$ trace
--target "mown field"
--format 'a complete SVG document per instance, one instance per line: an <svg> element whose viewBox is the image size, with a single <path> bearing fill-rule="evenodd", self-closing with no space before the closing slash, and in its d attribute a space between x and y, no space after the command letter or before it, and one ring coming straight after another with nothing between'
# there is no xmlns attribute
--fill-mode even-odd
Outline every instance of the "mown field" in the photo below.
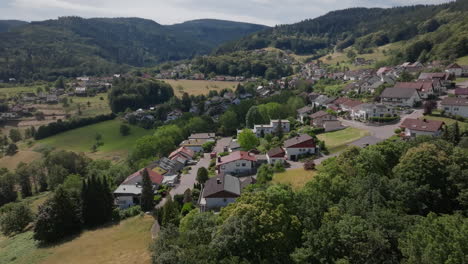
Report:
<svg viewBox="0 0 468 264"><path fill-rule="evenodd" d="M92 157L106 158L115 160L124 158L133 147L137 139L143 136L152 134L154 130L146 130L140 127L135 126L131 126L131 133L127 136L122 136L119 129L122 121L117 119L103 122L68 131L60 134L37 141L35 148L36 147L49 147L78 152L84 152L88 154ZM96 143L96 134L100 134L102 137L103 146L99 147L97 153L91 153L91 147Z"/></svg>
<svg viewBox="0 0 468 264"><path fill-rule="evenodd" d="M456 60L457 63L463 65L468 65L468 56L463 56L465 57L461 57Z"/></svg>
<svg viewBox="0 0 468 264"><path fill-rule="evenodd" d="M41 84L37 84L39 85L23 86L19 86L4 87L6 88L0 87L0 95L3 95L7 97L12 97L18 94L25 92L31 92L35 93L38 87L39 88L45 89L45 85Z"/></svg>
<svg viewBox="0 0 468 264"><path fill-rule="evenodd" d="M294 190L300 189L302 187L308 182L316 175L316 171L307 171L302 168L298 168L300 169L294 169L288 170L284 172L275 174L272 181L273 183L291 185Z"/></svg>
<svg viewBox="0 0 468 264"><path fill-rule="evenodd" d="M368 131L350 127L342 130L321 134L317 136L320 140L324 141L326 146L331 154L338 152L346 148L348 144L353 142L361 138L369 135Z"/></svg>
<svg viewBox="0 0 468 264"><path fill-rule="evenodd" d="M239 82L212 81L199 80L161 80L169 84L173 87L175 95L181 97L185 92L191 95L207 95L211 90L220 91L227 88L234 91L239 83Z"/></svg>
<svg viewBox="0 0 468 264"><path fill-rule="evenodd" d="M70 264L91 264L98 263L107 264L150 263L150 254L148 247L151 241L150 229L153 222L153 217L149 216L137 216L123 221L118 224L94 230L86 231L73 239L51 246L41 247L33 238L33 232L29 231L19 235L9 238L0 236L0 264L61 264L65 263Z"/></svg>
<svg viewBox="0 0 468 264"><path fill-rule="evenodd" d="M33 161L41 158L43 156L39 153L34 151L28 150L20 150L13 156L5 156L1 158L0 159L0 168L6 168L10 170L14 170L20 162L22 162L29 163Z"/></svg>

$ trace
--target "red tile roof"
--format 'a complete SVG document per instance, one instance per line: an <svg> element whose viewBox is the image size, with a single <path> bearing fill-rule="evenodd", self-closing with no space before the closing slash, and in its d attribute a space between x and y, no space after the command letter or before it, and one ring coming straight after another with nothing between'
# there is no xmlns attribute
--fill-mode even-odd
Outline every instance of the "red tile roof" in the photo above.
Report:
<svg viewBox="0 0 468 264"><path fill-rule="evenodd" d="M224 164L225 164L239 160L247 160L255 162L257 160L255 156L250 154L248 153L250 152L242 151L235 151L228 155L223 157L220 157L221 161L217 163L217 166Z"/></svg>
<svg viewBox="0 0 468 264"><path fill-rule="evenodd" d="M454 92L456 96L457 95L468 95L468 88L456 88Z"/></svg>
<svg viewBox="0 0 468 264"><path fill-rule="evenodd" d="M180 147L180 148L172 152L169 156L170 160L171 159L175 156L179 154L181 154L189 158L194 158L192 157L196 154L191 149L184 147Z"/></svg>
<svg viewBox="0 0 468 264"><path fill-rule="evenodd" d="M276 147L278 148L271 149L267 154L270 158L275 157L283 157L285 156L285 152L283 148L281 147Z"/></svg>
<svg viewBox="0 0 468 264"><path fill-rule="evenodd" d="M447 97L442 100L441 105L459 106L461 106L468 107L468 99L466 98L461 98Z"/></svg>
<svg viewBox="0 0 468 264"><path fill-rule="evenodd" d="M124 184L136 177L142 176L143 174L143 170L146 169L148 172L150 179L154 184L158 184L158 185L162 184L163 180L164 177L160 174L148 168L144 168L138 171L127 177L123 183Z"/></svg>
<svg viewBox="0 0 468 264"><path fill-rule="evenodd" d="M431 80L420 80L417 82L397 82L394 87L395 88L400 88L415 89L419 91L428 92L429 92L432 90L433 86L433 81Z"/></svg>
<svg viewBox="0 0 468 264"><path fill-rule="evenodd" d="M418 119L406 118L400 126L402 128L407 128L412 130L430 132L435 132L439 131L442 127L444 123L445 122L434 120Z"/></svg>
<svg viewBox="0 0 468 264"><path fill-rule="evenodd" d="M303 147L302 144L309 141L311 142L310 146L313 147L315 147L315 143L313 138L310 136L306 134L301 134L301 135L294 137L285 141L283 145L284 145L284 148L299 147L299 146L297 145L301 145L300 147Z"/></svg>

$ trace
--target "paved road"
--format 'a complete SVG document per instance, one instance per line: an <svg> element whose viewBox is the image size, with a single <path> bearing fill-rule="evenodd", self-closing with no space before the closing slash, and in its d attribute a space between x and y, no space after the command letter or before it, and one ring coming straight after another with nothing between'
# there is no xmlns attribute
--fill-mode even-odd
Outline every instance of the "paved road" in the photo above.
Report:
<svg viewBox="0 0 468 264"><path fill-rule="evenodd" d="M214 147L214 151L218 153L220 153L224 152L224 148L228 146L230 143L232 139L231 137L225 137L218 140L216 146Z"/></svg>

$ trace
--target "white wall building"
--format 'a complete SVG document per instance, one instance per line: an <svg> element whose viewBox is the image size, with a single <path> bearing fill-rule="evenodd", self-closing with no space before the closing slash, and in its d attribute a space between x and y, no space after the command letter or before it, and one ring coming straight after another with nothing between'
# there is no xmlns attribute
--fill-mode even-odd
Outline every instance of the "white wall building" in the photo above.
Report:
<svg viewBox="0 0 468 264"><path fill-rule="evenodd" d="M450 97L448 97L443 99L441 103L442 109L443 110L447 113L454 115L460 115L458 116L468 117L468 99L466 98Z"/></svg>

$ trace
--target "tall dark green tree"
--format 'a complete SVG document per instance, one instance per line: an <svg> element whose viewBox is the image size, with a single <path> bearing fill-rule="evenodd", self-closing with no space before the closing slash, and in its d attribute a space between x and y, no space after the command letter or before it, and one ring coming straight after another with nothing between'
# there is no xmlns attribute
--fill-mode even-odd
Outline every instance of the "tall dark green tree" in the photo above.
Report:
<svg viewBox="0 0 468 264"><path fill-rule="evenodd" d="M30 173L28 169L28 165L24 163L20 163L17 168L16 171L18 182L20 186L20 190L23 198L28 197L32 195L32 190Z"/></svg>
<svg viewBox="0 0 468 264"><path fill-rule="evenodd" d="M84 224L89 227L93 227L101 225L111 220L112 215L113 205L112 195L106 179L105 178L101 179L94 176L92 176L88 181L83 183L82 188L81 194L82 204L82 212Z"/></svg>
<svg viewBox="0 0 468 264"><path fill-rule="evenodd" d="M197 172L197 176L196 179L199 183L203 184L209 179L209 175L208 170L204 167L200 167Z"/></svg>
<svg viewBox="0 0 468 264"><path fill-rule="evenodd" d="M149 176L148 171L147 169L144 169L142 173L142 190L141 194L140 203L142 210L146 212L154 209L154 194L153 185Z"/></svg>
<svg viewBox="0 0 468 264"><path fill-rule="evenodd" d="M9 173L6 169L1 171L0 172L0 207L4 205L5 204L15 201L17 198L17 193L15 187L16 182L15 179L15 175L11 173Z"/></svg>

